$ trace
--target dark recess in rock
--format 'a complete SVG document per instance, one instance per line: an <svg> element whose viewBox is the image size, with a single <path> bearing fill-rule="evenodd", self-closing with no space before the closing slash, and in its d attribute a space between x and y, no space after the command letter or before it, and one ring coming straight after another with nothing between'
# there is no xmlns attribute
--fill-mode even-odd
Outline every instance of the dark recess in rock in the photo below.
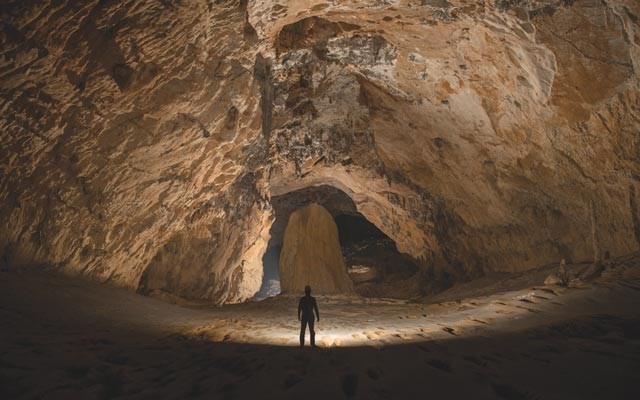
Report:
<svg viewBox="0 0 640 400"><path fill-rule="evenodd" d="M124 64L115 64L113 67L113 78L116 83L122 92L129 88L133 80L134 70Z"/></svg>

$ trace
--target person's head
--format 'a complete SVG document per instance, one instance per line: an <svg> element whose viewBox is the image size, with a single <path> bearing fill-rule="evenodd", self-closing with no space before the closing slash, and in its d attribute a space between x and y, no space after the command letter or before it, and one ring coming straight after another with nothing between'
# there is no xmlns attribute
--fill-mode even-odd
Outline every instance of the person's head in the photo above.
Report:
<svg viewBox="0 0 640 400"><path fill-rule="evenodd" d="M305 285L305 293L307 296L311 294L311 288L308 284L306 287Z"/></svg>

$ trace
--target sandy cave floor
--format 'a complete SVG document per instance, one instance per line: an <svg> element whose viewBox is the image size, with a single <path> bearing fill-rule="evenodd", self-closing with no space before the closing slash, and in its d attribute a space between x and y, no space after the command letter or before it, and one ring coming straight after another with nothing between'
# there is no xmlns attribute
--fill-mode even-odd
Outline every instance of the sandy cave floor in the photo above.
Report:
<svg viewBox="0 0 640 400"><path fill-rule="evenodd" d="M636 256L615 262L598 280L569 289L541 285L549 268L526 274L491 276L459 286L421 303L380 299L318 298L322 320L317 326L318 349L297 349L296 298L278 297L261 302L220 307L198 304L171 304L121 289L48 274L0 272L0 397L8 399L137 398L326 398L397 399L409 398L600 399L640 399L640 258Z"/></svg>

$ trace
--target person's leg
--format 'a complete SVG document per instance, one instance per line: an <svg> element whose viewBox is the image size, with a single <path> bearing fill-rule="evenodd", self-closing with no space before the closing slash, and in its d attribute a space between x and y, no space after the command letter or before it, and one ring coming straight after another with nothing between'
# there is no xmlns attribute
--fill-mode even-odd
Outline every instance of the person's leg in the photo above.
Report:
<svg viewBox="0 0 640 400"><path fill-rule="evenodd" d="M306 319L304 317L301 319L300 338L300 346L302 347L304 346L305 336L306 325L307 323Z"/></svg>
<svg viewBox="0 0 640 400"><path fill-rule="evenodd" d="M311 318L308 323L309 324L310 338L310 343L311 347L315 347L315 335L314 324L314 320L315 319Z"/></svg>

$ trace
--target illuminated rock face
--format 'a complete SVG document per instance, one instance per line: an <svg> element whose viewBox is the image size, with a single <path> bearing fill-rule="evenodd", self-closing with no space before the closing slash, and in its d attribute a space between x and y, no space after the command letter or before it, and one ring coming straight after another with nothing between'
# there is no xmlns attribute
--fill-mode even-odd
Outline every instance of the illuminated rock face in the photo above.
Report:
<svg viewBox="0 0 640 400"><path fill-rule="evenodd" d="M323 207L317 204L311 204L291 214L285 231L283 245L280 257L280 281L282 293L289 294L304 294L305 285L311 285L314 294L353 294L353 285L347 273L340 247L337 227L331 214Z"/></svg>
<svg viewBox="0 0 640 400"><path fill-rule="evenodd" d="M640 35L640 4L635 0L502 0L498 1L362 0L166 1L4 1L2 9L0 105L0 261L5 268L50 266L147 293L163 293L224 303L246 301L260 288L263 257L273 216L269 198L313 185L331 185L347 193L359 212L397 243L397 249L422 263L416 282L428 292L489 271L522 271L550 262L591 260L608 253L613 257L638 250L640 241Z"/></svg>

